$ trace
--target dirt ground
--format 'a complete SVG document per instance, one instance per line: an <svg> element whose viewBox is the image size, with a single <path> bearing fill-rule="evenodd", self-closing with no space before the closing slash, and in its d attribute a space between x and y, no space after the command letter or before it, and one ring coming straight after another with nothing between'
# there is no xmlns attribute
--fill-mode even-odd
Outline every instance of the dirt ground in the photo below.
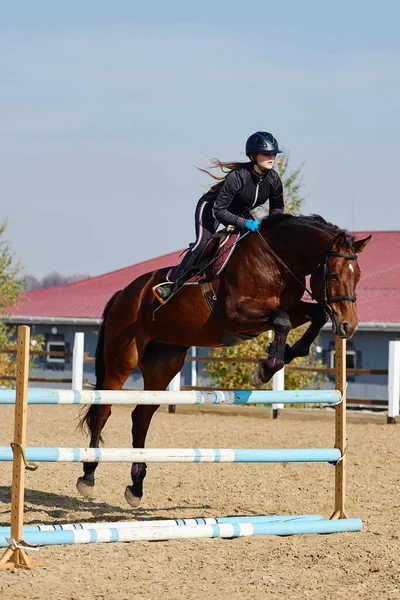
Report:
<svg viewBox="0 0 400 600"><path fill-rule="evenodd" d="M41 548L35 555L46 562L46 566L32 571L1 571L0 576L0 600L28 599L55 600L264 599L370 599L398 599L400 595L400 426L387 426L383 415L350 414L348 425L349 450L348 459L347 514L363 520L363 532L326 535L304 535L289 537L254 537L229 540L218 539L98 544ZM75 495L75 483L83 468L78 464L42 464L37 472L27 472L25 524L94 521L142 520L207 516L322 513L328 518L333 511L334 467L324 464L149 464L142 506L134 511L124 501L124 490L129 481L130 464L102 464L98 468L96 495L93 500L83 500ZM156 413L148 438L148 447L215 447L228 448L331 447L334 440L334 412L320 411L286 410L276 422L271 419L269 409L246 407L211 407L205 411L200 407L181 407L174 416L161 409ZM28 444L47 446L87 446L87 441L75 428L79 408L68 406L35 406L29 408ZM125 407L115 407L105 430L105 442L108 447L130 447L130 410ZM9 463L0 463L0 520L2 525L9 524L11 467ZM7 445L13 437L13 407L3 406L1 445Z"/></svg>

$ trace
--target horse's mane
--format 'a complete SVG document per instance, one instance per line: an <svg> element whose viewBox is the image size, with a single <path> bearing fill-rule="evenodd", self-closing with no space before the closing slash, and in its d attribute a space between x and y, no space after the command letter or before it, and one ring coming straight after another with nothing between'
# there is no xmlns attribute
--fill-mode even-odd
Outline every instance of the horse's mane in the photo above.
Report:
<svg viewBox="0 0 400 600"><path fill-rule="evenodd" d="M354 243L354 236L350 234L347 230L341 228L336 225L326 221L324 218L317 214L307 215L293 215L280 213L275 215L270 215L262 219L263 226L267 227L282 226L286 226L301 225L315 228L326 232L335 236L342 234L344 235L344 242L350 246Z"/></svg>

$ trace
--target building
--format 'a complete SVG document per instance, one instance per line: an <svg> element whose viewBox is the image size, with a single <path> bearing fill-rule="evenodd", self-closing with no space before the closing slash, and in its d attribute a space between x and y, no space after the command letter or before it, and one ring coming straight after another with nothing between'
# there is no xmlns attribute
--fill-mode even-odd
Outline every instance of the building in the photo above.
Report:
<svg viewBox="0 0 400 600"><path fill-rule="evenodd" d="M34 291L25 293L20 304L11 310L10 325L25 324L31 326L33 334L43 334L48 351L64 350L71 351L75 332L82 331L85 335L85 352L90 356L94 356L103 310L110 297L140 275L149 271L179 263L179 252L174 252L139 264L61 287ZM389 340L400 339L400 231L373 232L372 239L365 252L360 254L359 262L363 275L357 289L358 299L359 330L348 343L347 367L378 369L387 369ZM387 377L383 375L358 375L349 378L348 396L352 398L377 399L387 399ZM32 376L56 377L55 372L66 378L71 378L71 360L48 356L40 359L38 366ZM333 366L334 356L334 340L330 323L321 332L318 342L318 350L327 366ZM85 363L84 378L94 384L94 365ZM140 386L140 375L136 372L128 382L127 386ZM189 377L190 365L185 365L184 377ZM357 238L367 237L368 233L362 232L356 234Z"/></svg>

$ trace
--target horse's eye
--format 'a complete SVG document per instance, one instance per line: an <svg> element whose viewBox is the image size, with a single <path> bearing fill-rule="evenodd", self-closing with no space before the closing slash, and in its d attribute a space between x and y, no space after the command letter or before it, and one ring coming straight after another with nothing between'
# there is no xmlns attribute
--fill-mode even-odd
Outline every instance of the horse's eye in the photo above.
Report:
<svg viewBox="0 0 400 600"><path fill-rule="evenodd" d="M335 273L331 273L330 272L329 277L330 280L339 281L339 278L337 274Z"/></svg>

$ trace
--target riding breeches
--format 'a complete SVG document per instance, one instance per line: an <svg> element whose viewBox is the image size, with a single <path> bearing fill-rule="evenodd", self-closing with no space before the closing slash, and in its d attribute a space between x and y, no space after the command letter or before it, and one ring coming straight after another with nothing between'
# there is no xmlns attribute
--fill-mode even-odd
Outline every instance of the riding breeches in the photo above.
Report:
<svg viewBox="0 0 400 600"><path fill-rule="evenodd" d="M219 223L214 217L212 213L212 207L210 203L201 198L197 204L195 215L196 241L191 243L188 250L180 263L171 276L171 281L183 283L187 278L191 269L198 259L207 242L216 231Z"/></svg>
<svg viewBox="0 0 400 600"><path fill-rule="evenodd" d="M197 257L199 256L208 241L216 231L219 225L219 221L217 221L213 215L211 202L210 203L202 198L201 197L197 204L195 215L195 219L196 241L190 245L190 252Z"/></svg>

